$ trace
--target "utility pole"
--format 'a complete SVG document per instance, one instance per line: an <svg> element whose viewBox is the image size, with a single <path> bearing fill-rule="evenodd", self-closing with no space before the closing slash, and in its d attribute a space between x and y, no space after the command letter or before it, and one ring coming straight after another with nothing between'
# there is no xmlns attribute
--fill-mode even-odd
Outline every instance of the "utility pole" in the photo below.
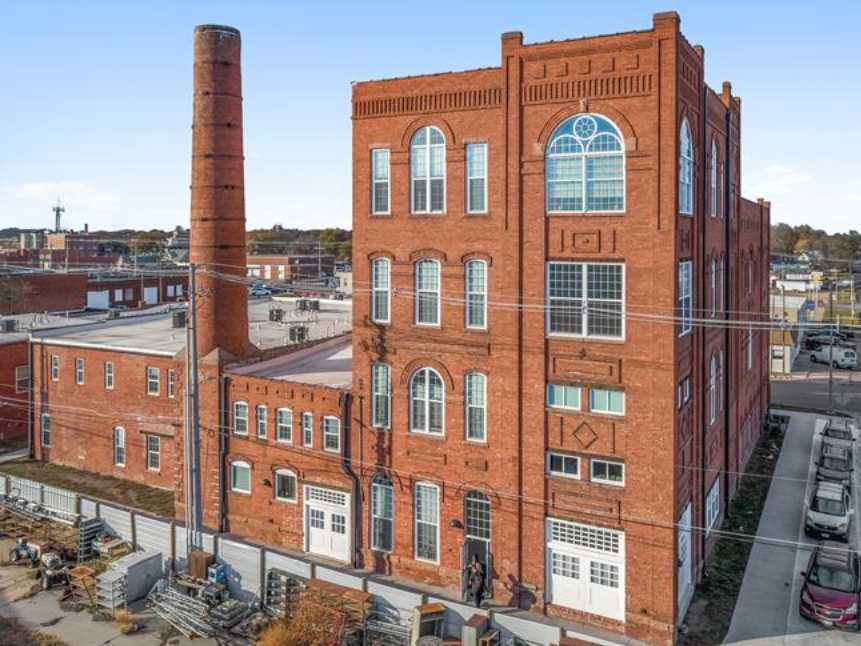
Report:
<svg viewBox="0 0 861 646"><path fill-rule="evenodd" d="M199 451L198 363L196 340L196 267L194 263L189 263L189 296L186 326L186 391L185 404L186 408L184 441L185 453L185 472L186 530L187 554L202 547L200 532L200 505L202 501L200 494Z"/></svg>

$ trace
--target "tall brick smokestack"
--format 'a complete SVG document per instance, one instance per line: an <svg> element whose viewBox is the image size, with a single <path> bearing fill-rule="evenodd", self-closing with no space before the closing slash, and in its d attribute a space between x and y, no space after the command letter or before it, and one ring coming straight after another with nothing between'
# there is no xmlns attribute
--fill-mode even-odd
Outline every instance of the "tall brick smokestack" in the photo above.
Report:
<svg viewBox="0 0 861 646"><path fill-rule="evenodd" d="M247 291L244 282L246 270L243 134L240 55L241 40L239 31L231 26L201 25L194 30L194 92L192 146L190 261L198 266L197 344L199 355L204 357L217 347L238 358L245 357L249 349ZM236 276L236 281L214 276L211 272Z"/></svg>

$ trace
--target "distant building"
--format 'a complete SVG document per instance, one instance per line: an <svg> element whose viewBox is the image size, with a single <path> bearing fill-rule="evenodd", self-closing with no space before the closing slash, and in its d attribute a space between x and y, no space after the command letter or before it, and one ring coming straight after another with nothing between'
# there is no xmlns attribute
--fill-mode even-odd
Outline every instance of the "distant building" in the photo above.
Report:
<svg viewBox="0 0 861 646"><path fill-rule="evenodd" d="M282 255L247 255L247 270L248 276L265 280L274 280L290 282L315 279L325 276L333 276L335 269L335 257L331 255L321 255L309 254L305 255L286 254Z"/></svg>

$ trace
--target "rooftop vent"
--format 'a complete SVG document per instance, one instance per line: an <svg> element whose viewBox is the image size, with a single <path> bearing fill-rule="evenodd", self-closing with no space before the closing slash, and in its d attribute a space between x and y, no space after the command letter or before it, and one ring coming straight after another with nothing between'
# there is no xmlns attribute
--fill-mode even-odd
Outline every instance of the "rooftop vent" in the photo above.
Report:
<svg viewBox="0 0 861 646"><path fill-rule="evenodd" d="M269 311L269 320L275 322L282 322L284 317L284 310L280 308L274 308Z"/></svg>
<svg viewBox="0 0 861 646"><path fill-rule="evenodd" d="M308 336L308 327L303 325L304 326L293 326L289 328L289 341L296 343L301 343L307 340Z"/></svg>
<svg viewBox="0 0 861 646"><path fill-rule="evenodd" d="M0 331L5 333L9 333L17 331L18 327L18 321L15 319L5 319L0 322Z"/></svg>
<svg viewBox="0 0 861 646"><path fill-rule="evenodd" d="M178 329L179 328L186 328L187 312L184 310L177 310L172 313L172 328Z"/></svg>

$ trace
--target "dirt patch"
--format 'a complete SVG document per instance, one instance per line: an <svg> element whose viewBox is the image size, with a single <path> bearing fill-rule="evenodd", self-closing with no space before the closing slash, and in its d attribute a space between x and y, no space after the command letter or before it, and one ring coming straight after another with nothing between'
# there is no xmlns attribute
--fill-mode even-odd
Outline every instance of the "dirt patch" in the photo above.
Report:
<svg viewBox="0 0 861 646"><path fill-rule="evenodd" d="M67 646L67 643L53 636L41 633L27 628L18 621L0 616L0 643L4 646Z"/></svg>
<svg viewBox="0 0 861 646"><path fill-rule="evenodd" d="M702 582L697 586L685 620L687 631L681 635L678 643L684 646L710 646L721 644L729 628L753 542L737 540L729 536L718 539L704 573ZM721 528L725 532L734 532L750 534L755 532L766 500L783 441L783 429L773 428L763 434L750 459L736 495Z"/></svg>
<svg viewBox="0 0 861 646"><path fill-rule="evenodd" d="M125 505L165 517L173 518L175 514L174 491L160 489L137 483L54 464L32 460L21 460L1 464L0 473L31 479L49 485L67 489L89 496Z"/></svg>

